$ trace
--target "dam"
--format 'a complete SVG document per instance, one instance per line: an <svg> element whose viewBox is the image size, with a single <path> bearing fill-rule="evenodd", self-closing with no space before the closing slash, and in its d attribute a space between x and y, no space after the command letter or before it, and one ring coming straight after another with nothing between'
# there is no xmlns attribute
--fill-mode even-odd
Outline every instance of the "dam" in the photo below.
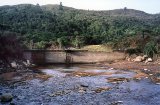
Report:
<svg viewBox="0 0 160 105"><path fill-rule="evenodd" d="M110 62L116 60L121 60L125 59L126 55L125 53L116 51L110 52L96 52L84 50L25 50L23 55L25 59L29 60L33 63L38 64L49 64L56 63L63 64L67 63L76 64L92 63L105 62Z"/></svg>

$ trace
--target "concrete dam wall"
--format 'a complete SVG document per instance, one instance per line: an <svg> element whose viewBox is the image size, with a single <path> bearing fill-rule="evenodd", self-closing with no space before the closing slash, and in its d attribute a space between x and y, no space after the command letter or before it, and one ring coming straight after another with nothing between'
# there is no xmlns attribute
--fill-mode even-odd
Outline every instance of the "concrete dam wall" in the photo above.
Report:
<svg viewBox="0 0 160 105"><path fill-rule="evenodd" d="M24 58L29 60L33 63L37 64L52 63L93 63L109 61L120 60L125 59L126 56L125 53L119 52L96 52L76 50L26 50L24 53Z"/></svg>

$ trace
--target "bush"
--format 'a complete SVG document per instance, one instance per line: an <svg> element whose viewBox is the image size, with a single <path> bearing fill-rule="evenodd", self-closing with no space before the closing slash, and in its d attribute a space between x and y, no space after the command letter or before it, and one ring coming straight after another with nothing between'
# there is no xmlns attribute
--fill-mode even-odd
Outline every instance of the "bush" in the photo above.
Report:
<svg viewBox="0 0 160 105"><path fill-rule="evenodd" d="M5 33L0 33L0 60L1 60L6 63L9 63L9 59L22 59L23 51L22 46L23 48L22 44L21 40L23 40L19 38L17 33L9 32L3 32Z"/></svg>
<svg viewBox="0 0 160 105"><path fill-rule="evenodd" d="M144 54L148 55L149 57L153 57L154 55L154 54L158 53L158 47L155 42L151 41L147 43L144 48Z"/></svg>
<svg viewBox="0 0 160 105"><path fill-rule="evenodd" d="M77 48L81 48L84 44L84 40L83 37L75 36L77 37L72 40L72 45Z"/></svg>
<svg viewBox="0 0 160 105"><path fill-rule="evenodd" d="M137 48L128 48L128 50L127 48L125 52L130 55L134 54L138 54L142 52L141 49Z"/></svg>
<svg viewBox="0 0 160 105"><path fill-rule="evenodd" d="M41 41L36 43L35 44L35 48L38 49L45 49L47 42L43 41Z"/></svg>
<svg viewBox="0 0 160 105"><path fill-rule="evenodd" d="M62 48L67 47L67 45L70 45L70 41L68 37L60 37L62 38L57 38L57 42L59 46L60 49L64 49Z"/></svg>

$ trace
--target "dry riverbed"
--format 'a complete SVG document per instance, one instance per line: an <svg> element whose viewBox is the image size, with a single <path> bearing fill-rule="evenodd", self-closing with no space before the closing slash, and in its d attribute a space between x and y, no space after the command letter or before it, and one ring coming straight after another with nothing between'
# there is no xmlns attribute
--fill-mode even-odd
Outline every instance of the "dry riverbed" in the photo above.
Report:
<svg viewBox="0 0 160 105"><path fill-rule="evenodd" d="M149 66L133 63L135 64L124 62L120 62L116 63L109 64L89 65L76 65L69 67L61 66L55 65L57 66L51 66L35 68L31 71L27 72L15 73L16 72L1 74L0 77L0 96L6 93L12 94L12 100L9 102L1 102L0 104L7 105L11 105L9 104L16 105L159 105L160 103L160 74L158 70L159 66L157 65L156 67L152 65L153 69Z"/></svg>

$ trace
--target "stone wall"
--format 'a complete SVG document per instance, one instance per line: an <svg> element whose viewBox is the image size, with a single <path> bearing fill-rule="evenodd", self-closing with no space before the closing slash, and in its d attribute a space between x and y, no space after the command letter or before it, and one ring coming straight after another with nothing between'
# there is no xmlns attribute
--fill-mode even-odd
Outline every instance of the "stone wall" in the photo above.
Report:
<svg viewBox="0 0 160 105"><path fill-rule="evenodd" d="M65 63L66 59L66 52L45 52L45 62L48 63Z"/></svg>
<svg viewBox="0 0 160 105"><path fill-rule="evenodd" d="M64 51L58 51L50 50L52 51L42 50L38 50L34 51L30 50L31 51L25 51L24 54L24 58L29 60L33 63L91 63L102 62L109 61L120 60L125 59L125 53L119 52L109 52L111 53L105 52L98 52L82 51L70 51L72 52Z"/></svg>
<svg viewBox="0 0 160 105"><path fill-rule="evenodd" d="M71 54L72 59L73 61L71 62L78 63L91 63L100 62L111 61L125 59L125 55L124 53L116 52L109 53L105 52L74 52L72 53Z"/></svg>

